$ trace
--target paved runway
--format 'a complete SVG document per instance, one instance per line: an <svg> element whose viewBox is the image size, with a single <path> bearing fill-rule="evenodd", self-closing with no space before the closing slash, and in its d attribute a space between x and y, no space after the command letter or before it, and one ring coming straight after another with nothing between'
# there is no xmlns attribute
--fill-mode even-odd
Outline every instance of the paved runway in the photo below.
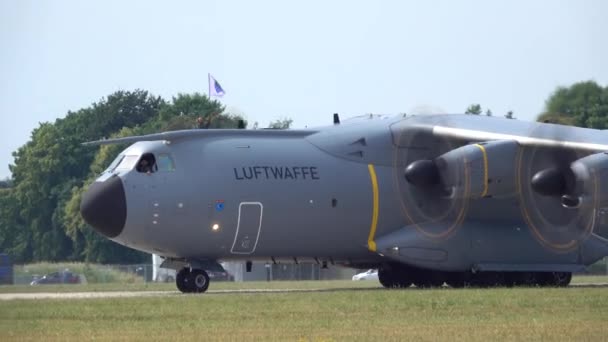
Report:
<svg viewBox="0 0 608 342"><path fill-rule="evenodd" d="M54 293L50 292L26 293L0 293L0 300L31 299L76 299L99 298L118 298L141 297L174 296L185 295L177 291L97 291L95 292L58 292ZM267 293L285 293L308 292L323 292L346 291L373 290L382 290L382 288L316 288L311 289L250 289L228 290L209 290L203 295L216 294L244 294ZM198 296L201 294L185 294L188 295Z"/></svg>
<svg viewBox="0 0 608 342"><path fill-rule="evenodd" d="M56 299L84 299L107 298L122 298L145 297L176 296L180 296L184 295L177 291L102 291L97 292L62 292L14 293L0 293L0 301L11 300ZM203 295L234 294L249 294L272 293L325 292L385 290L380 288L323 288L301 289L250 289L228 290L209 290ZM573 284L568 287L572 288L589 288L608 287L608 283L587 283L585 284ZM185 294L189 296L199 296L202 294ZM419 289L412 288L414 291Z"/></svg>
<svg viewBox="0 0 608 342"><path fill-rule="evenodd" d="M84 292L53 292L21 293L0 293L0 300L29 299L76 299L99 298L118 298L141 297L172 296L186 295L199 296L202 294L183 294L177 291L106 291ZM348 291L379 290L385 290L379 286L378 288L322 288L300 289L246 289L224 290L209 290L203 295L234 294L247 294L270 293L287 293L310 292L325 292Z"/></svg>

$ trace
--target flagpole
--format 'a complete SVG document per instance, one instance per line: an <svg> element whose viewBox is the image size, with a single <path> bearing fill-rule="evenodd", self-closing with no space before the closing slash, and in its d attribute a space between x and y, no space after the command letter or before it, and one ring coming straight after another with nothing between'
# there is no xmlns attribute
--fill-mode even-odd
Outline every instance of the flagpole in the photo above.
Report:
<svg viewBox="0 0 608 342"><path fill-rule="evenodd" d="M208 98L211 104L212 99L211 98L211 76L209 72L208 75ZM213 113L209 113L211 114L208 114L207 123L207 127L205 128L209 128L211 124L211 122L213 118Z"/></svg>

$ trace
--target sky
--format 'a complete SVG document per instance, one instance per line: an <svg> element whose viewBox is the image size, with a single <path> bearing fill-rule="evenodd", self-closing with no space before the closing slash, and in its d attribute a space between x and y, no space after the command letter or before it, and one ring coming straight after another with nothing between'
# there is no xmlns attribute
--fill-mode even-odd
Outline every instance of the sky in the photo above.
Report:
<svg viewBox="0 0 608 342"><path fill-rule="evenodd" d="M207 92L207 73L212 73L227 93L221 100L230 111L244 114L250 123L257 122L262 126L282 117L293 118L293 128L331 124L334 111L344 118L366 113L390 114L436 112L461 113L474 102L500 116L511 109L519 120L532 120L543 111L544 102L556 87L591 79L604 86L608 85L608 1L598 0L423 1L316 1L229 1L124 1L0 0L0 179L9 176L8 164L14 162L11 153L28 141L32 130L42 123L64 117L67 112L86 107L117 90L144 89L168 99L179 93Z"/></svg>

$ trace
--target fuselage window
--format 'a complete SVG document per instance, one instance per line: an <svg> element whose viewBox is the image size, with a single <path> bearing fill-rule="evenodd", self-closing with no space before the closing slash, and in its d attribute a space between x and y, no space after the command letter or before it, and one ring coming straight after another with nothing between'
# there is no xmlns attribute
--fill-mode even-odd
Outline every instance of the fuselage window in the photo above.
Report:
<svg viewBox="0 0 608 342"><path fill-rule="evenodd" d="M138 155L125 155L120 161L116 167L115 170L131 170L135 165L136 164L139 157Z"/></svg>
<svg viewBox="0 0 608 342"><path fill-rule="evenodd" d="M141 156L141 157L138 163L137 164L136 170L141 173L151 173L156 172L158 168L156 163L156 159L154 155L151 153L146 153Z"/></svg>
<svg viewBox="0 0 608 342"><path fill-rule="evenodd" d="M175 166L173 160L169 154L163 153L162 154L158 154L157 160L158 170L161 171L168 171L170 172L175 171Z"/></svg>

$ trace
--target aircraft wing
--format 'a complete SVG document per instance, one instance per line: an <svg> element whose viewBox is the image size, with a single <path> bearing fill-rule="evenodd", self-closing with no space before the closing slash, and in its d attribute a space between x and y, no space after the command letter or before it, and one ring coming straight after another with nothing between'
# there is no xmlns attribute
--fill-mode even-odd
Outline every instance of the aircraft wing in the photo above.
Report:
<svg viewBox="0 0 608 342"><path fill-rule="evenodd" d="M123 137L119 138L103 139L82 143L86 146L95 146L113 144L133 143L141 141L165 141L169 143L181 140L193 138L201 138L219 136L228 136L232 135L237 136L272 136L277 137L282 136L291 137L306 136L315 133L315 130L290 130L268 129L251 130L239 129L192 129L186 130L171 131L159 133L144 135Z"/></svg>
<svg viewBox="0 0 608 342"><path fill-rule="evenodd" d="M526 146L551 147L558 148L575 149L589 151L608 150L608 143L599 143L580 141L572 141L562 140L557 137L553 138L545 138L512 134L497 133L472 129L468 129L440 126L434 126L432 129L433 135L460 140L482 141L505 140L512 140L517 141L519 145Z"/></svg>
<svg viewBox="0 0 608 342"><path fill-rule="evenodd" d="M425 117L414 117L397 122L391 128L396 145L403 144L403 138L404 134L419 132L430 133L433 137L466 142L477 142L501 140L510 140L515 141L522 146L532 146L565 149L571 149L583 151L608 151L608 132L602 130L565 126L546 123L530 122L518 120L509 120L501 118L490 118L474 115L440 115Z"/></svg>
<svg viewBox="0 0 608 342"><path fill-rule="evenodd" d="M475 212L474 217L500 216L502 212L492 212L490 199L515 199L524 221L540 243L554 250L569 251L588 238L597 224L598 212L608 207L608 165L608 132L601 130L469 115L447 115L424 118L416 117L396 122L391 127L393 143L397 148L392 161L398 173L394 178L400 197L401 205L410 223L429 238L444 239L453 234L474 209L469 204L469 199L483 199L487 205L483 210ZM507 213L503 220L508 220L520 213L519 211Z"/></svg>

